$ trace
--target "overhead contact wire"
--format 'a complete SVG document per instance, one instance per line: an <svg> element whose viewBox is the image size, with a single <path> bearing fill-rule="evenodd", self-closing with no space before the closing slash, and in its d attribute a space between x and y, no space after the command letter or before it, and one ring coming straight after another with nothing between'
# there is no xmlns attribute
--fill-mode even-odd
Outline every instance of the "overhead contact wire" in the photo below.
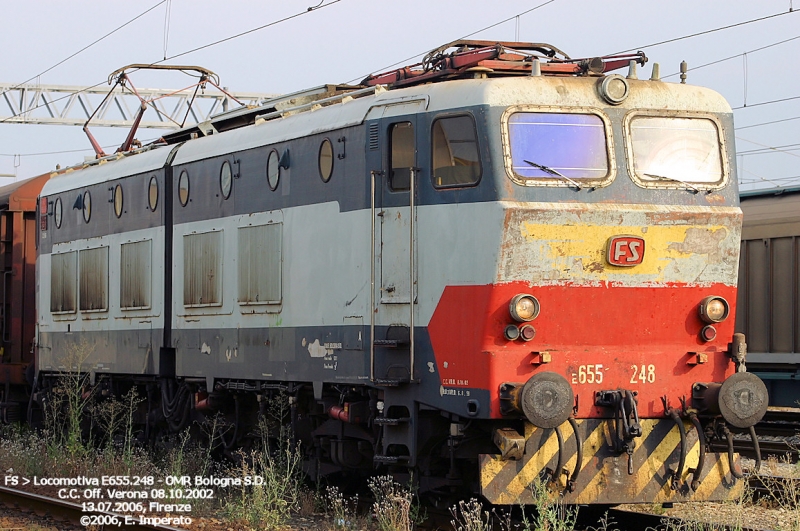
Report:
<svg viewBox="0 0 800 531"><path fill-rule="evenodd" d="M678 37L641 46L616 52L608 55L617 55L640 50L646 48L650 48L686 39L704 35L753 23L758 22L793 13L795 12L791 10L774 14L733 24L728 25Z"/></svg>
<svg viewBox="0 0 800 531"><path fill-rule="evenodd" d="M463 40L482 32L522 16L556 1L557 0L549 0L522 12L507 18L461 37L455 40ZM428 52L430 50L426 50L386 66L380 68L372 72L379 71L384 71L396 66L406 63ZM363 79L367 75L363 75L345 82L349 84Z"/></svg>
<svg viewBox="0 0 800 531"><path fill-rule="evenodd" d="M9 91L14 90L39 77L52 70L71 59L127 26L161 5L169 0L161 0L161 1L115 29L82 48L59 62L25 81L0 93L0 97Z"/></svg>
<svg viewBox="0 0 800 531"><path fill-rule="evenodd" d="M149 64L156 65L172 59L193 53L197 51L217 45L280 23L284 22L337 3L343 0L332 0L331 2L312 7L310 7L306 10L284 18L223 39L183 52ZM28 112L62 100L70 98L89 89L97 87L107 82L105 79L104 81L74 92L38 105L26 110ZM20 115L16 115L0 120L1 124L19 116ZM164 0L150 10L167 1L168 0ZM550 0L551 2L556 0Z"/></svg>

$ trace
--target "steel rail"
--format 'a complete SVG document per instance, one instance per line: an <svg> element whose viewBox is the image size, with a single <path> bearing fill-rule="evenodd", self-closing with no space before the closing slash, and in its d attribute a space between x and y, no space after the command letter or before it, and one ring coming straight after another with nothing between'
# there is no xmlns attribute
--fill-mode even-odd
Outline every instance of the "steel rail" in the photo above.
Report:
<svg viewBox="0 0 800 531"><path fill-rule="evenodd" d="M101 515L121 518L120 525L108 525L109 528L133 531L151 530L170 531L186 531L182 529L166 525L150 525L146 523L139 523L138 516L132 524L125 524L125 515L107 511L97 511L85 512L81 504L66 501L8 487L0 487L0 502L10 503L21 507L25 507L63 517L73 522L77 525L82 525L79 518L89 515Z"/></svg>

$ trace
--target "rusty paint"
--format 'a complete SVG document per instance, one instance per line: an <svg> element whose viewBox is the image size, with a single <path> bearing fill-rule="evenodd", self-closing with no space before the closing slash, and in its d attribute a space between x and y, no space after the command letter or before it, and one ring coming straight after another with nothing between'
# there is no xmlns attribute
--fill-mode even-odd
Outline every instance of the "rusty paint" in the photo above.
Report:
<svg viewBox="0 0 800 531"><path fill-rule="evenodd" d="M688 484L693 478L689 470L696 467L699 456L699 444L696 432L687 421L684 426L687 434L687 450L686 462L677 490L670 489L671 470L675 470L679 459L680 437L677 428L670 419L652 419L642 421L643 432L632 455L633 475L627 474L628 458L626 454L620 455L611 448L613 427L611 421L595 420L579 420L578 432L584 443L583 459L574 492L566 489L567 474L559 474L555 482L549 486L552 493L566 503L633 503L645 500L656 500L661 503L683 501L720 501L734 499L741 494L743 483L734 481L727 465L727 455L707 452L699 488L695 491L690 490ZM480 456L480 473L481 493L493 504L530 504L535 502L532 486L546 476L546 470L554 467L557 458L558 448L554 431L536 428L526 422L524 451L522 457L516 460L485 454ZM576 463L576 439L568 424L560 427L565 436L564 451L564 468L571 473Z"/></svg>

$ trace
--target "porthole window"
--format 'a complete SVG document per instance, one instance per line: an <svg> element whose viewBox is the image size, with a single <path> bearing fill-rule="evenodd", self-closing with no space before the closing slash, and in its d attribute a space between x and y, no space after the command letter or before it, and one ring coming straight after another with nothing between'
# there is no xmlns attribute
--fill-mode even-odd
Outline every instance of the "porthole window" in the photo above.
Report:
<svg viewBox="0 0 800 531"><path fill-rule="evenodd" d="M84 220L88 223L91 217L91 196L89 191L86 191L83 196L83 216Z"/></svg>
<svg viewBox="0 0 800 531"><path fill-rule="evenodd" d="M179 179L178 188L179 186L178 193L180 202L182 206L186 206L188 202L190 189L189 188L189 178L187 170L183 170L180 175Z"/></svg>
<svg viewBox="0 0 800 531"><path fill-rule="evenodd" d="M224 161L221 168L220 173L220 186L221 192L224 198L228 199L230 195L232 187L232 174L230 164L228 161Z"/></svg>
<svg viewBox="0 0 800 531"><path fill-rule="evenodd" d="M123 210L123 192L122 188L120 184L115 186L113 198L115 214L117 218L121 217Z"/></svg>
<svg viewBox="0 0 800 531"><path fill-rule="evenodd" d="M325 138L322 143L319 150L318 164L320 176L324 182L328 182L331 177L333 169L333 148L330 139Z"/></svg>
<svg viewBox="0 0 800 531"><path fill-rule="evenodd" d="M277 150L272 150L268 156L267 167L267 174L268 184L271 190L275 191L278 187L280 176L280 172L279 155Z"/></svg>
<svg viewBox="0 0 800 531"><path fill-rule="evenodd" d="M57 198L55 202L54 209L54 218L55 224L57 228L61 228L62 221L63 209L61 198Z"/></svg>
<svg viewBox="0 0 800 531"><path fill-rule="evenodd" d="M157 206L158 200L159 191L158 186L158 181L156 176L152 176L149 182L148 193L148 205L151 211L155 211Z"/></svg>

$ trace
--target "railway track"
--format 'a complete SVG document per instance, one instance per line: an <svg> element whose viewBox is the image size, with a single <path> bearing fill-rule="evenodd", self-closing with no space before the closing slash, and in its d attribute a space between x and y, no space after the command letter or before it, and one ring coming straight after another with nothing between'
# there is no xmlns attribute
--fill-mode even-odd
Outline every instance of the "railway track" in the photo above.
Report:
<svg viewBox="0 0 800 531"><path fill-rule="evenodd" d="M762 456L765 460L770 457L780 460L789 460L795 464L800 458L800 408L770 407L762 420L755 427ZM734 451L745 457L752 459L756 458L752 442L746 430L732 429L734 433ZM723 441L715 441L710 444L712 450L722 452L727 451L727 444Z"/></svg>
<svg viewBox="0 0 800 531"><path fill-rule="evenodd" d="M50 497L0 486L0 503L8 506L33 510L34 512L48 514L55 518L69 522L77 526L87 527L92 524L95 529L114 529L136 531L149 530L172 531L184 531L183 529L166 525L151 524L146 521L141 521L138 516L124 515L112 512L100 511L84 512L82 505Z"/></svg>
<svg viewBox="0 0 800 531"><path fill-rule="evenodd" d="M607 519L610 529L639 530L656 531L669 530L713 529L717 531L768 531L767 529L744 527L740 525L706 524L699 523L695 526L690 521L672 516L668 516L650 513L645 513L620 509L609 509L607 513ZM586 527L587 530L593 530L604 529L595 525Z"/></svg>

